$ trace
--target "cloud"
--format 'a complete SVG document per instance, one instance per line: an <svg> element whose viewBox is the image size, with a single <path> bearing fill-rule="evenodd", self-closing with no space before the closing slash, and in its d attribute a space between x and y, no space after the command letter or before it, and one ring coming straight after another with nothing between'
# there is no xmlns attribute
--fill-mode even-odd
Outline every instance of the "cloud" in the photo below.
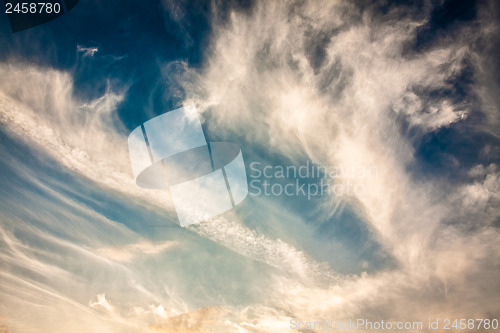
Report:
<svg viewBox="0 0 500 333"><path fill-rule="evenodd" d="M148 326L148 332L211 332L214 328L214 320L220 320L222 315L226 314L228 310L221 307L211 307L207 308L203 308L193 311L175 316L169 317L160 324Z"/></svg>
<svg viewBox="0 0 500 333"><path fill-rule="evenodd" d="M495 246L499 231L492 225L498 218L494 196L499 172L493 170L484 182L453 184L444 179L425 180L408 171L420 163L415 156L415 141L402 130L402 119L423 133L430 133L451 126L468 130L457 123L474 124L475 120L467 118L480 107L469 94L464 101L453 97L453 86L467 68L467 59L477 57L487 60L468 45L483 32L463 25L463 34L450 36L454 41L427 48L412 56L404 55L408 43L414 39L419 27L427 23L430 17L414 19L397 13L397 7L386 16L391 20L381 20L369 11L359 13L355 3L325 1L310 3L283 2L277 3L257 2L250 14L231 12L229 22L220 25L214 20L214 35L205 67L201 71L189 70L184 83L187 100L196 102L214 123L217 130L244 137L247 142L278 153L293 161L306 156L319 165L334 165L347 169L368 165L377 166L378 176L359 179L335 179L339 182L350 180L367 190L357 196L341 198L353 204L374 230L376 239L397 259L398 269L358 279L346 279L330 289L288 280L282 283L276 306L288 308L311 317L330 315L376 315L421 317L450 315L468 309L485 314L500 311L493 304L498 297L490 294L484 295L480 288L467 283L473 278L488 284L498 268L490 265L490 256L499 256ZM491 110L482 110L489 117L496 117L490 97L481 98ZM330 204L321 208L327 211L335 208L340 198L333 197ZM402 307L397 309L382 302L389 299ZM472 233L463 226L483 226ZM486 26L492 23L484 15L479 21ZM453 303L461 294L465 299L459 306ZM414 300L419 291L428 296ZM482 71L477 71L478 81L484 78ZM489 126L486 122L480 130L486 132ZM432 288L439 288L440 292L432 295ZM358 291L351 298L347 291ZM480 302L481 297L488 298L489 302ZM429 304L425 311L420 304Z"/></svg>
<svg viewBox="0 0 500 333"><path fill-rule="evenodd" d="M0 121L7 131L30 145L36 147L69 169L79 172L98 184L139 198L144 195L146 199L141 200L144 205L158 205L167 209L173 209L171 202L151 192L137 188L131 176L130 162L128 156L125 131L121 122L115 114L117 104L123 100L124 92L117 94L108 89L104 95L92 101L79 101L74 99L72 92L73 83L70 74L56 70L27 66L20 64L4 65L0 69L2 76L7 79L0 86Z"/></svg>
<svg viewBox="0 0 500 333"><path fill-rule="evenodd" d="M281 312L274 309L263 306L255 306L238 309L222 306L214 306L201 308L174 316L168 318L148 327L146 332L200 332L269 332L276 333L285 331L289 329L289 320L292 319Z"/></svg>
<svg viewBox="0 0 500 333"><path fill-rule="evenodd" d="M169 241L157 244L146 241L138 243L132 244L121 247L106 247L97 249L97 252L105 257L115 261L122 262L130 262L135 258L142 255L154 255L158 254L167 249L178 245L178 243L174 241Z"/></svg>
<svg viewBox="0 0 500 333"><path fill-rule="evenodd" d="M260 261L279 269L286 274L292 275L301 280L325 280L331 283L336 281L338 277L327 264L315 262L311 257L287 243L279 239L274 239L247 228L236 222L223 218L215 218L198 225L189 226L188 228L204 237L208 238L254 260Z"/></svg>
<svg viewBox="0 0 500 333"><path fill-rule="evenodd" d="M92 307L101 307L107 310L108 311L112 311L113 309L113 307L106 298L105 294L98 294L97 297L97 302L92 302L89 304L91 308Z"/></svg>
<svg viewBox="0 0 500 333"><path fill-rule="evenodd" d="M4 75L9 78L11 85L4 87L4 94L0 93L0 120L9 132L30 145L35 147L56 160L64 167L76 171L99 185L125 194L133 198L139 204L159 210L175 211L173 205L168 195L158 195L158 191L144 190L135 185L131 174L125 136L121 124L114 113L116 106L123 98L123 94L117 95L109 88L105 95L90 101L77 101L72 96L72 82L69 73L44 69L10 65L2 68ZM320 265L281 240L275 240L222 217L192 230L204 237L208 237L246 256L289 271L289 267L281 263L288 262L299 263L293 271L303 278L307 276L309 269L307 265L319 267L314 271L321 272ZM127 262L140 253L148 250L149 245L142 248L137 244L118 248L101 248L99 253L113 260Z"/></svg>
<svg viewBox="0 0 500 333"><path fill-rule="evenodd" d="M345 276L335 273L335 268L314 259L305 249L312 238L305 232L294 238L292 227L300 226L313 234L316 225L307 212L283 214L280 221L269 218L255 223L255 228L240 215L228 215L187 229L264 265L261 274L269 279L260 287L266 292L249 291L254 297L245 310L235 306L209 307L184 298L180 290L163 285L162 274L171 270L141 266L139 258L157 259L159 253L170 254L169 248L184 249L172 241L152 243L117 227L113 221L87 211L64 196L57 198L66 204L62 220L78 220L73 211L83 212L86 221L105 221L128 240L107 245L104 240L84 246L42 234L37 228L21 229L48 248L42 258L12 231L2 231L2 246L9 249L1 260L39 274L20 277L11 272L1 273L17 293L31 294L30 308L56 301L55 313L72 312L66 323L83 313L87 328L107 324L110 331L144 328L154 331L256 331L279 332L291 317L308 321L317 318L352 319L357 317L398 320L495 316L499 313L499 296L491 291L497 284L499 271L498 194L500 176L497 162L470 161L470 167L456 163L469 178L456 183L439 174L429 179L414 171L422 167L415 151L421 137L454 127L465 136L469 129L497 134L492 124L498 121L497 77L487 71L494 53L481 54L471 40L491 41L495 33L491 15L483 8L479 10L481 30L464 24L459 32L423 48L408 51L420 31L432 18L430 4L416 15L408 7L388 6L387 16L351 2L256 2L249 12L230 11L223 23L214 13L210 40L203 68L193 69L184 61L165 66L164 76L169 75L169 67L181 68L184 76L177 76L187 104L195 102L207 120L206 127L221 135L240 137L248 147L278 155L292 163L307 158L319 165L333 165L346 171L369 165L377 167L377 176L354 177L342 174L333 181L362 184L366 191L350 196L325 198L316 209L330 218L340 205L350 205L369 227L369 236L394 258L396 265L371 272ZM110 83L105 94L94 100L79 100L72 94L72 73L17 63L0 65L0 123L7 133L40 150L66 168L149 209L174 211L169 198L134 186L126 149L127 132L115 112L117 105L126 99L126 91L114 91ZM224 288L207 287L194 290L219 304L233 300L228 292L236 283L225 275ZM67 253L77 262L91 262L93 268L82 281L68 266L68 255L48 259L50 253ZM466 94L458 99L455 84L468 68L475 72ZM267 213L288 209L281 201L272 201L259 207ZM98 296L89 302L88 282L100 269L104 273L90 294ZM493 140L478 148L484 155L493 156L499 147ZM168 2L177 19L183 19L184 9ZM190 287L197 285L188 273L178 278ZM86 297L72 292L74 278ZM20 300L8 298L18 308L24 305ZM484 115L486 122L477 121L476 114ZM191 259L205 258L199 251ZM207 274L198 268L191 273ZM473 67L466 64L476 58ZM123 292L131 286L134 292Z"/></svg>
<svg viewBox="0 0 500 333"><path fill-rule="evenodd" d="M85 47L78 45L77 47L77 51L81 53L82 53L83 57L87 57L88 56L93 57L95 53L96 53L99 51L98 47Z"/></svg>

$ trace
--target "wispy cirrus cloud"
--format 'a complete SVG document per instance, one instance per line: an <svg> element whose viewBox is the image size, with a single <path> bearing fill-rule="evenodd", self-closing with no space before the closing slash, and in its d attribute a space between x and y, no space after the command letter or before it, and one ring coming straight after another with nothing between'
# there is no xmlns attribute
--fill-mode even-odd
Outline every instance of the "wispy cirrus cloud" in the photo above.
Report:
<svg viewBox="0 0 500 333"><path fill-rule="evenodd" d="M121 247L106 247L97 249L97 252L107 258L120 262L129 262L136 257L143 255L154 255L166 250L174 246L178 245L178 243L174 241L169 241L158 244L154 244L147 241L131 244Z"/></svg>
<svg viewBox="0 0 500 333"><path fill-rule="evenodd" d="M81 54L85 57L88 56L92 57L93 56L99 51L98 47L85 47L78 45L77 47L77 51L83 53Z"/></svg>
<svg viewBox="0 0 500 333"><path fill-rule="evenodd" d="M439 316L461 313L467 308L482 313L499 312L495 305L498 295L482 295L481 287L469 284L471 279L481 280L480 285L492 283L499 267L491 265L490 256L498 256L498 230L494 223L498 218L496 190L498 185L495 159L490 155L489 175L481 180L454 183L439 175L427 178L411 171L422 167L417 152L423 136L436 135L443 129L453 128L466 134L470 130L490 133L488 122L476 123L479 112L493 120L498 114L498 105L492 108L491 98L474 92L482 83L468 85L466 93L457 91L462 76L472 70L478 83L486 78L480 61L470 65L470 58L487 60L489 56L479 53L473 44L475 38L489 38L482 32L497 28L493 20L480 9L477 21L481 29L461 22L461 35L441 33L442 41L412 54L408 49L418 34L432 24L434 7L428 4L416 14L411 6L390 6L385 16L378 16L377 7L368 9L354 3L328 1L323 3L257 2L249 12L231 12L228 22L215 27L206 67L199 71L188 70L184 87L189 100L198 103L215 123L214 128L245 136L247 141L278 152L292 160L306 156L319 165L335 165L348 169L361 165L375 165L378 169L377 177L348 180L365 187L364 193L339 199L353 203L376 232L375 237L396 259L399 267L395 270L349 279L330 289L309 285L297 284L297 294L293 293L292 281L282 282L277 304L305 317L370 315L374 316L426 318L439 310ZM339 197L333 197L322 209L335 211ZM454 300L465 294L469 304L454 305ZM477 145L498 146L493 136ZM404 306L400 310L380 302L385 299ZM469 172L456 156L454 166ZM423 304L427 304L429 311L415 309ZM419 292L425 294L415 303L414 298ZM473 168L486 168L478 160ZM430 290L439 290L434 296Z"/></svg>
<svg viewBox="0 0 500 333"><path fill-rule="evenodd" d="M337 178L333 181L364 185L365 191L356 195L323 198L312 215L305 206L300 213L276 214L289 209L283 201L273 200L256 207L269 216L251 224L245 214L231 214L174 234L177 240L147 241L102 212L79 203L92 194L71 201L63 184L19 167L20 173L51 200L29 195L40 211L39 227L17 229L12 221L2 233L3 261L13 265L3 277L8 290L1 294L15 307L24 303L8 293L29 295L38 322L48 313L35 311L38 304L53 303L56 312L71 312L61 329L72 330L76 325L122 331L146 328L152 331L179 331L193 329L201 331L283 332L292 317L304 320L365 318L407 320L453 317L465 313L478 318L498 314L498 295L489 291L498 284L498 205L499 173L496 159L498 130L492 125L498 119L497 72L487 70L493 59L492 52L479 53L481 43L492 41L497 29L489 3L479 7L475 24L457 22L457 33L439 32L439 41L412 48L431 26L436 6L426 2L421 8L391 5L384 9L353 2L259 2L244 10L212 11L212 32L203 67L195 70L185 60L164 65L164 75L175 81L177 98L185 95L185 104L195 102L205 117L207 130L224 135L242 137L248 150L264 151L297 163L305 158L319 165L334 165L347 170L366 165L377 166L377 176ZM6 132L47 155L65 170L71 171L114 195L152 211L173 212L169 197L137 188L132 181L126 147L127 132L114 111L127 97L126 91L115 91L111 83L103 96L92 100L79 100L73 96L72 73L23 64L0 65L0 121ZM367 226L367 238L378 243L396 263L358 274L342 275L307 251L323 227L336 223L338 207L348 205ZM451 128L464 136L480 133L478 159L444 149L445 166L466 176L458 181L441 172L426 173L423 155L432 153L428 140ZM186 17L182 4L165 3L179 23ZM67 266L68 259L89 265L81 281L81 267ZM469 83L460 86L467 71L474 73ZM71 230L77 236L64 240ZM51 259L50 253L66 253ZM65 227L61 220L74 221ZM49 225L50 233L39 232ZM17 271L29 270L27 277ZM226 307L209 307L229 303Z"/></svg>

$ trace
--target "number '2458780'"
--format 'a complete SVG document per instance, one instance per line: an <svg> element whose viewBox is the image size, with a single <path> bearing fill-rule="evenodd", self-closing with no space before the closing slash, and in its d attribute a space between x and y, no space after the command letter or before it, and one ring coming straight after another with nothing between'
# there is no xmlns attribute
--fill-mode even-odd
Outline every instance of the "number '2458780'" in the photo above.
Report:
<svg viewBox="0 0 500 333"><path fill-rule="evenodd" d="M10 14L16 13L23 14L56 14L60 13L61 9L61 5L57 2L53 3L49 2L32 2L18 3L14 4L6 1L5 6L5 13Z"/></svg>

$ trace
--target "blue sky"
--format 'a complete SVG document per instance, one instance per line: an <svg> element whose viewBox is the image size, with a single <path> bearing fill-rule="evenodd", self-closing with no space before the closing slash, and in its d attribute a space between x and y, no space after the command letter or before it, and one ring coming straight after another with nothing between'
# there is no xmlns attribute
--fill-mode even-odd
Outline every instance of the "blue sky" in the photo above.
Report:
<svg viewBox="0 0 500 333"><path fill-rule="evenodd" d="M69 13L42 25L13 34L5 13L0 21L0 325L10 332L289 332L291 318L303 321L356 319L418 321L451 318L499 318L500 129L500 79L498 5L493 1L416 1L412 2L322 1L299 2L237 1L80 1ZM237 208L200 224L181 228L168 190L148 190L135 186L128 154L127 137L134 128L163 112L195 104L208 141L228 141L240 145L249 177L261 190L265 179L278 188L288 184L312 186L322 181L345 192L326 195L257 195L251 192ZM310 177L252 177L251 163L258 168L315 166L342 171L334 176Z"/></svg>

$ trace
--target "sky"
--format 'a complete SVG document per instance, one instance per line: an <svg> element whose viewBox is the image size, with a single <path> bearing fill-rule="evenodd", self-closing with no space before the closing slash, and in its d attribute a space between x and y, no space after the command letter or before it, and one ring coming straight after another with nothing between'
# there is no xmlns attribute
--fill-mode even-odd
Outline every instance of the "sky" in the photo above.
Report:
<svg viewBox="0 0 500 333"><path fill-rule="evenodd" d="M440 320L440 329L446 319L500 318L500 161L500 5L495 1L329 1L298 1L80 0L69 12L43 24L13 33L6 13L0 15L0 332L322 332L322 327L300 330L291 323L364 320L425 323L417 332L437 332L426 327L428 320ZM170 110L195 104L207 141L237 143L245 161L249 195L232 210L200 223L181 228L169 190L146 190L135 184L128 152L127 135L141 124Z"/></svg>

